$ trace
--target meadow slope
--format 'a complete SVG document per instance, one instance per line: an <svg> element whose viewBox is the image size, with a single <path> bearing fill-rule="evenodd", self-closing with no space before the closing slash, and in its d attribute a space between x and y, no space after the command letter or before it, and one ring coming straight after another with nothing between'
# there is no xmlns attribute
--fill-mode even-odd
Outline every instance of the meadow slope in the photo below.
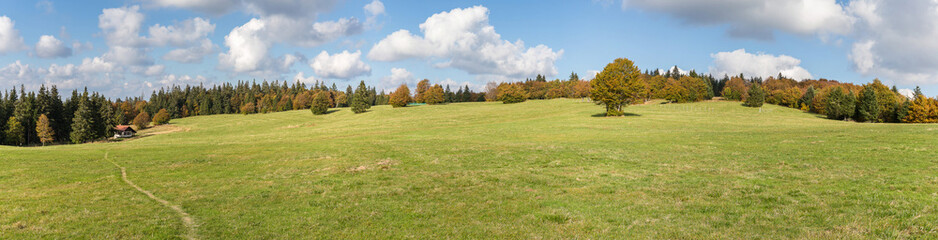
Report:
<svg viewBox="0 0 938 240"><path fill-rule="evenodd" d="M347 108L316 117L307 110L253 115L217 115L172 120L178 131L123 142L19 148L0 145L0 239L47 238L128 238L132 239L183 238L188 230L177 213L126 184L112 161L125 168L129 181L180 207L194 219L198 239L390 238L802 238L938 238L938 125L892 124L868 124L828 120L792 109L767 105L763 109L745 108L737 102L709 102L686 104L647 104L625 108L630 117L600 118L603 108L580 100L558 99L506 105L498 103L467 103L394 109L382 105L356 116Z"/></svg>

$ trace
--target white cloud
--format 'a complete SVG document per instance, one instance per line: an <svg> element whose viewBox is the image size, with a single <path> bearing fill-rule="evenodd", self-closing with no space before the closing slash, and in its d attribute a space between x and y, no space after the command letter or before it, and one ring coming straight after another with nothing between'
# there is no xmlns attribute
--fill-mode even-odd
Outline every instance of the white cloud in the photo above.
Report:
<svg viewBox="0 0 938 240"><path fill-rule="evenodd" d="M622 9L633 8L663 13L679 19L687 24L696 25L725 25L729 27L727 34L731 36L738 37L761 39L773 39L773 30L778 30L801 35L816 35L823 36L833 34L845 34L849 33L854 20L836 0L786 0L764 1L730 0L622 0Z"/></svg>
<svg viewBox="0 0 938 240"><path fill-rule="evenodd" d="M398 87L403 84L410 86L416 86L416 79L414 74L403 68L391 68L391 75L382 77L379 84L381 88L388 92L393 91Z"/></svg>
<svg viewBox="0 0 938 240"><path fill-rule="evenodd" d="M64 42L50 35L43 35L36 44L35 49L36 56L43 58L61 58L68 57L72 55L72 49L66 46Z"/></svg>
<svg viewBox="0 0 938 240"><path fill-rule="evenodd" d="M178 76L174 74L168 74L170 75L165 75L160 79L158 83L164 87L167 86L175 86L196 85L210 83L207 78L200 75L193 77L189 75L180 75ZM154 87L158 88L160 86L154 86L148 82L148 87Z"/></svg>
<svg viewBox="0 0 938 240"><path fill-rule="evenodd" d="M754 54L748 53L743 49L739 49L731 52L721 52L710 55L713 59L713 65L709 70L712 75L717 76L727 75L732 76L742 73L746 76L756 76L766 78L776 76L780 73L784 76L798 80L809 79L813 78L811 74L806 70L799 66L801 61L793 57L785 55L776 56L762 53Z"/></svg>
<svg viewBox="0 0 938 240"><path fill-rule="evenodd" d="M385 14L385 8L382 2L378 0L375 0L368 4L363 7L367 15L365 23L366 26L374 26L376 23L377 16Z"/></svg>
<svg viewBox="0 0 938 240"><path fill-rule="evenodd" d="M93 58L87 58L83 59L82 63L79 67L79 70L83 72L95 73L108 72L116 71L117 67L114 63L105 61L105 60L99 57Z"/></svg>
<svg viewBox="0 0 938 240"><path fill-rule="evenodd" d="M385 14L385 9L384 5L381 1L377 0L375 0L370 3L364 6L364 10L371 16L375 16Z"/></svg>
<svg viewBox="0 0 938 240"><path fill-rule="evenodd" d="M601 72L602 71L596 70L588 70L586 75L581 77L581 79L586 80L591 80L596 77L595 76Z"/></svg>
<svg viewBox="0 0 938 240"><path fill-rule="evenodd" d="M172 50L166 54L162 58L165 60L169 60L184 63L198 63L202 61L204 57L215 52L216 47L210 40L206 38L201 40L199 45L187 48L181 48Z"/></svg>
<svg viewBox="0 0 938 240"><path fill-rule="evenodd" d="M282 70L287 70L290 68L270 69L272 59L268 55L269 49L276 43L286 43L292 45L304 47L314 47L334 40L341 37L359 33L362 29L362 25L354 18L348 19L344 18L336 21L313 22L305 18L291 18L280 15L275 15L270 17L254 18L243 25L235 28L225 37L225 45L229 48L228 52L219 54L219 63L222 69L230 70L236 72L249 72L258 73L263 72L276 74Z"/></svg>
<svg viewBox="0 0 938 240"><path fill-rule="evenodd" d="M350 79L359 76L371 74L371 67L361 60L361 51L358 51L351 53L346 50L342 52L331 55L324 51L311 60L310 66L314 71L317 76L325 78Z"/></svg>
<svg viewBox="0 0 938 240"><path fill-rule="evenodd" d="M139 12L139 6L104 9L99 17L99 27L102 31L109 45L113 45L129 47L138 47L145 44L145 39L139 35L141 27L144 20L144 15Z"/></svg>
<svg viewBox="0 0 938 240"><path fill-rule="evenodd" d="M898 89L898 92L902 95L908 98L912 99L915 97L914 90L910 89Z"/></svg>
<svg viewBox="0 0 938 240"><path fill-rule="evenodd" d="M308 84L312 84L319 80L313 76L305 77L303 72L301 71L300 70L293 78L293 80L297 82L301 82L310 85Z"/></svg>
<svg viewBox="0 0 938 240"><path fill-rule="evenodd" d="M213 32L216 26L203 18L197 18L185 20L172 26L162 26L157 24L149 28L150 40L152 44L159 46L171 45L177 47L190 45L194 42L197 42L201 39L205 39L207 35Z"/></svg>
<svg viewBox="0 0 938 240"><path fill-rule="evenodd" d="M27 48L22 37L20 36L19 32L15 27L15 22L7 16L0 16L0 54L5 54L19 51L24 50Z"/></svg>
<svg viewBox="0 0 938 240"><path fill-rule="evenodd" d="M549 47L542 45L526 48L522 40L513 43L502 39L488 22L488 9L480 6L458 9L432 15L419 27L424 36L417 36L406 30L400 30L391 34L374 45L368 54L369 59L380 61L395 61L412 58L443 60L434 64L437 67L452 67L479 75L498 75L511 78L523 78L541 74L552 76L558 73L553 63L563 55L563 50L555 52Z"/></svg>
<svg viewBox="0 0 938 240"><path fill-rule="evenodd" d="M854 38L852 52L847 56L858 72L866 76L871 76L893 81L900 85L929 84L938 84L938 52L938 1L930 0L903 1L861 0L853 0L847 8L848 12L856 16L857 20L852 37Z"/></svg>

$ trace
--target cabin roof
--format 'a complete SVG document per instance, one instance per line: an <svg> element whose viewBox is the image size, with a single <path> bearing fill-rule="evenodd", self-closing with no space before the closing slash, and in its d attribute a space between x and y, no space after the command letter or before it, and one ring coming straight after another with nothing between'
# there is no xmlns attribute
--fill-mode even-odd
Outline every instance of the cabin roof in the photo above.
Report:
<svg viewBox="0 0 938 240"><path fill-rule="evenodd" d="M131 127L133 126L127 125L119 125L114 127L114 130L119 131L128 131L137 132Z"/></svg>

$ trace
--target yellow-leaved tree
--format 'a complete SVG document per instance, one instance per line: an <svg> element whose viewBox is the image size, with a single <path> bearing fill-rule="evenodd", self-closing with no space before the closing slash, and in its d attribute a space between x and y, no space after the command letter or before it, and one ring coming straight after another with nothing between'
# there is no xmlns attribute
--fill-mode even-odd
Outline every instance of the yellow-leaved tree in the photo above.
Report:
<svg viewBox="0 0 938 240"><path fill-rule="evenodd" d="M624 58L618 58L604 68L591 82L590 98L598 104L606 106L606 116L620 116L624 115L622 107L641 97L645 87L640 77L640 71L631 60Z"/></svg>

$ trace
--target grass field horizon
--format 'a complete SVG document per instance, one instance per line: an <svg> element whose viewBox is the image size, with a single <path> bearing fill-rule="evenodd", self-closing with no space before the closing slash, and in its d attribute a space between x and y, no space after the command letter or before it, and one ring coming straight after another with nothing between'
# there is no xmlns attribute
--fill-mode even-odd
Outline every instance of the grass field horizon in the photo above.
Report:
<svg viewBox="0 0 938 240"><path fill-rule="evenodd" d="M578 99L532 100L518 104L466 103L398 108L378 105L365 114L353 114L347 107L318 117L305 110L249 115L210 115L172 120L174 131L122 142L32 147L0 147L0 239L47 238L185 238L188 228L176 213L122 181L119 164L133 183L184 210L194 220L196 236L201 239L399 238L938 238L938 124L870 124L830 120L794 109L771 105L760 108L743 108L739 102L716 101L682 104L648 104L625 107L626 117L602 117L603 107Z"/></svg>

